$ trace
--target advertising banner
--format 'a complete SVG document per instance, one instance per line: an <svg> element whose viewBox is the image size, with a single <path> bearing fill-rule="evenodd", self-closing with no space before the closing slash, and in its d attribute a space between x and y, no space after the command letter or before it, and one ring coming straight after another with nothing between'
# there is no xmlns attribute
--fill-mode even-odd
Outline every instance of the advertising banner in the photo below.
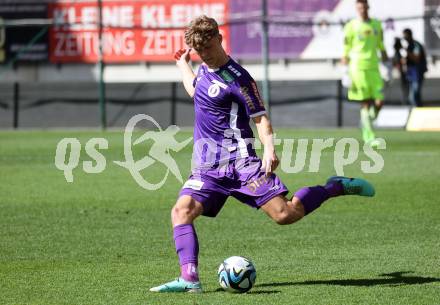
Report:
<svg viewBox="0 0 440 305"><path fill-rule="evenodd" d="M407 131L440 131L440 107L417 107L412 109L409 120L407 126Z"/></svg>
<svg viewBox="0 0 440 305"><path fill-rule="evenodd" d="M261 61L261 43L262 31L260 19L262 10L262 0L117 0L102 0L102 30L103 60L108 63L153 62L171 62L175 51L184 47L184 29L194 17L205 14L214 18L219 22L225 49L236 59ZM39 33L44 27L38 26L0 27L0 63L9 58L31 61L43 61L48 59L54 63L82 62L93 63L98 62L99 52L99 9L97 0L65 1L24 1L9 1L0 3L0 24L10 20L35 18L48 20L54 23L46 33ZM357 16L354 0L268 0L269 41L270 59L319 59L340 58L342 54L343 30L344 23ZM433 54L440 54L440 0L386 0L370 0L370 16L383 20L384 40L388 54L392 57L395 38L401 37L403 28L412 28L416 40L426 44L427 52Z"/></svg>
<svg viewBox="0 0 440 305"><path fill-rule="evenodd" d="M308 1L296 0L274 0L268 1L269 29L269 50L271 59L292 59L296 58L307 59L318 59L341 58L343 49L343 27L345 23L353 18L357 18L355 0L312 0ZM369 0L370 17L381 20L384 33L384 42L387 50L391 57L393 50L393 45L396 37L401 37L403 28L411 28L417 41L423 42L423 27L424 1L420 0ZM236 25L231 25L231 49L235 57L246 59L261 59L261 24L257 22ZM234 0L230 2L231 18L239 14L246 16L245 12L251 15L261 15L261 1ZM428 1L437 2L437 8L440 0L426 0Z"/></svg>
<svg viewBox="0 0 440 305"><path fill-rule="evenodd" d="M184 0L154 0L150 1L102 1L102 15L103 31L102 35L103 47L103 59L108 62L173 61L174 51L184 47L183 30L194 17L205 14L215 18L219 23L223 23L227 20L228 8L228 0ZM79 2L57 2L49 5L49 17L53 19L55 24L50 33L50 61L55 63L70 62L97 62L99 54L99 13L97 1L83 1ZM229 30L228 26L222 26L220 30L224 37L225 48L229 51Z"/></svg>
<svg viewBox="0 0 440 305"><path fill-rule="evenodd" d="M16 61L45 61L48 57L48 40L47 29L43 26L34 26L0 27L0 63L13 59ZM4 24L6 20L12 21L12 20L32 18L47 18L47 3L28 2L24 1L16 2L9 1L0 3L0 24Z"/></svg>
<svg viewBox="0 0 440 305"><path fill-rule="evenodd" d="M269 44L270 56L272 59L279 58L297 58L301 55L317 33L321 31L325 34L330 28L324 23L331 20L325 18L326 16L330 17L330 13L335 7L340 0L312 0L308 1L298 0L279 0L277 1L268 1L269 31ZM232 53L241 58L261 58L261 38L262 30L260 22L251 22L251 23L232 25L231 28ZM248 12L253 12L257 14L261 14L261 1L234 0L230 4L231 16ZM313 27L313 23L321 20L323 22L321 27ZM324 54L327 50L321 50ZM247 42L245 43L235 43L237 42ZM284 21L279 23L276 21Z"/></svg>

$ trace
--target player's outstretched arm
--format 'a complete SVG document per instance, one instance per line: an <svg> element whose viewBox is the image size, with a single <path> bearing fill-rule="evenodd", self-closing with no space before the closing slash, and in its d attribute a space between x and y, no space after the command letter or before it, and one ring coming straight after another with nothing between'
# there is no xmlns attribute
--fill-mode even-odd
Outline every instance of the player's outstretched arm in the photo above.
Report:
<svg viewBox="0 0 440 305"><path fill-rule="evenodd" d="M264 150L262 164L262 168L265 172L268 177L277 167L279 163L278 157L276 155L274 147L273 135L273 131L271 123L269 119L266 114L253 118L254 122L255 122L260 140L264 146Z"/></svg>
<svg viewBox="0 0 440 305"><path fill-rule="evenodd" d="M195 88L194 90L193 84L195 77L196 77L189 63L190 57L190 53L191 49L181 49L175 53L174 58L175 58L177 67L178 67L182 74L184 87L188 94L192 97L194 96Z"/></svg>

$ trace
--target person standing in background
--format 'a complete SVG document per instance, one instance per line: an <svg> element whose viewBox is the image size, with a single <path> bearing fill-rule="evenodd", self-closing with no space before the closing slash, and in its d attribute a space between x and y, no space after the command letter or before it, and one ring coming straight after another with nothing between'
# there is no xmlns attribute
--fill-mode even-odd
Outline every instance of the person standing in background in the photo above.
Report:
<svg viewBox="0 0 440 305"><path fill-rule="evenodd" d="M403 37L407 44L402 56L402 63L405 67L405 71L406 79L408 87L408 100L411 105L417 107L422 107L421 92L424 79L424 75L427 71L427 63L426 56L424 48L421 43L413 39L412 31L408 28L403 30Z"/></svg>
<svg viewBox="0 0 440 305"><path fill-rule="evenodd" d="M401 38L397 37L395 37L393 46L394 52L392 60L393 66L394 68L398 69L401 88L402 96L402 104L408 104L408 83L406 79L405 68L404 70L403 61L403 57L402 55L403 51L403 47L401 42Z"/></svg>
<svg viewBox="0 0 440 305"><path fill-rule="evenodd" d="M372 126L372 121L376 119L379 112L383 104L384 97L383 92L384 83L379 72L379 61L378 50L381 54L382 61L388 61L383 42L383 34L381 22L376 19L370 18L368 11L369 7L367 0L356 0L356 9L358 13L358 17L347 23L344 28L344 52L341 63L349 66L349 75L351 79L351 85L348 92L348 99L351 101L356 101L361 103L360 117L361 117L362 136L365 143L376 146L375 135Z"/></svg>

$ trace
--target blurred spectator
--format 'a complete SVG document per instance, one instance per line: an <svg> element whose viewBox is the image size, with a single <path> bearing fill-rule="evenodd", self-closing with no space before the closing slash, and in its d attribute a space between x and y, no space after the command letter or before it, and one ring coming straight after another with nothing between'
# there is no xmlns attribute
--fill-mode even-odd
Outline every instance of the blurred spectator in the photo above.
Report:
<svg viewBox="0 0 440 305"><path fill-rule="evenodd" d="M408 100L412 106L422 107L421 92L424 79L424 75L427 71L427 63L426 56L424 48L421 43L413 39L412 32L410 29L404 29L403 34L405 40L407 45L403 52L402 57L402 62L405 67L406 73L406 79L408 83Z"/></svg>
<svg viewBox="0 0 440 305"><path fill-rule="evenodd" d="M406 75L405 70L403 66L403 61L402 52L403 48L400 37L395 37L394 42L393 48L394 50L393 58L392 59L393 67L397 69L399 73L400 83L401 81L402 100L404 104L408 104L408 83L406 79Z"/></svg>

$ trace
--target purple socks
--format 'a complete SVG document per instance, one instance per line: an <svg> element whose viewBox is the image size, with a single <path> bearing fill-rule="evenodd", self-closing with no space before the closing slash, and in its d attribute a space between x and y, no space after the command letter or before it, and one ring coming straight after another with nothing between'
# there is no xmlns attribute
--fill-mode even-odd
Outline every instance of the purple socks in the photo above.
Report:
<svg viewBox="0 0 440 305"><path fill-rule="evenodd" d="M187 281L194 282L198 282L199 280L197 265L192 263L188 263L188 264L181 265L180 270L181 268L181 277Z"/></svg>
<svg viewBox="0 0 440 305"><path fill-rule="evenodd" d="M176 251L178 255L181 269L181 276L184 280L194 282L199 281L198 273L197 269L198 263L198 256L199 248L197 236L193 224L182 224L174 227L173 231L173 235L175 243Z"/></svg>
<svg viewBox="0 0 440 305"><path fill-rule="evenodd" d="M306 215L310 213L319 207L323 202L332 197L343 195L343 187L341 183L337 182L331 182L323 186L303 187L295 193L295 197L299 199L304 206L305 214Z"/></svg>
<svg viewBox="0 0 440 305"><path fill-rule="evenodd" d="M339 196L344 195L344 191L343 186L341 182L333 181L328 183L324 186L324 187L327 192L328 193L330 198Z"/></svg>

